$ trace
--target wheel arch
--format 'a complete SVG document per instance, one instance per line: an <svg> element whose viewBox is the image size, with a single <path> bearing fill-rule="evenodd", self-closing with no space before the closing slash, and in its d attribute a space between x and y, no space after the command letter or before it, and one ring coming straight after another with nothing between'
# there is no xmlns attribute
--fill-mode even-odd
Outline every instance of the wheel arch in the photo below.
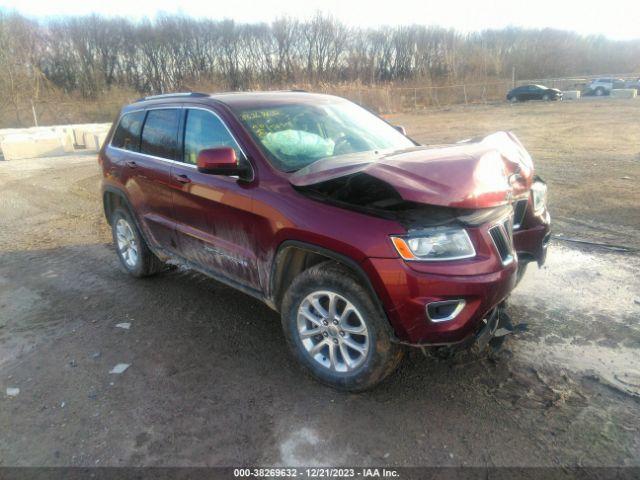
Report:
<svg viewBox="0 0 640 480"><path fill-rule="evenodd" d="M105 216L108 223L111 224L111 217L114 211L119 207L123 207L127 209L137 223L138 222L130 203L125 193L120 189L110 186L106 186L103 191L103 207Z"/></svg>
<svg viewBox="0 0 640 480"><path fill-rule="evenodd" d="M359 280L370 295L374 303L391 327L381 301L376 292L367 274L357 261L349 257L326 248L313 244L296 240L283 241L277 249L271 268L269 287L269 296L276 310L280 311L281 303L288 286L295 277L307 269L324 261L333 261L347 268Z"/></svg>

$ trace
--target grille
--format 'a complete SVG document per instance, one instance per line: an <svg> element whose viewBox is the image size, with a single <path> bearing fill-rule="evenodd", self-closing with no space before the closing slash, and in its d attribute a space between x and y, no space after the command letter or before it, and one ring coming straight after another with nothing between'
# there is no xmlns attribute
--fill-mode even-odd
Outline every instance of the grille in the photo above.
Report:
<svg viewBox="0 0 640 480"><path fill-rule="evenodd" d="M516 201L513 205L514 213L514 218L513 229L516 230L520 228L526 212L528 201L528 199L521 199Z"/></svg>
<svg viewBox="0 0 640 480"><path fill-rule="evenodd" d="M508 264L514 259L513 250L513 241L512 237L513 221L512 217L508 217L508 218L497 224L489 229L489 233L504 265Z"/></svg>

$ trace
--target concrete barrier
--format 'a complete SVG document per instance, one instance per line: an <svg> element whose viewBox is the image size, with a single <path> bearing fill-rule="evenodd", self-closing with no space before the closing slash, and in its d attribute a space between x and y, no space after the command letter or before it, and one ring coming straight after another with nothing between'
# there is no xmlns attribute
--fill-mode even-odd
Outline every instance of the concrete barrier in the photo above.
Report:
<svg viewBox="0 0 640 480"><path fill-rule="evenodd" d="M36 133L19 133L7 135L0 144L5 160L13 160L33 158L49 156L60 156L66 153L60 136L55 132L40 131Z"/></svg>
<svg viewBox="0 0 640 480"><path fill-rule="evenodd" d="M637 90L632 88L628 89L612 89L609 95L613 98L626 98L624 99L635 98L637 95Z"/></svg>
<svg viewBox="0 0 640 480"><path fill-rule="evenodd" d="M87 151L99 151L103 144L107 136L107 132L99 131L93 132L84 132L84 139L85 147Z"/></svg>
<svg viewBox="0 0 640 480"><path fill-rule="evenodd" d="M563 91L563 100L576 100L580 99L581 95L581 92L577 90L574 90L570 91Z"/></svg>
<svg viewBox="0 0 640 480"><path fill-rule="evenodd" d="M45 145L48 141L53 145L53 136L57 137L64 153L71 153L75 151L75 146L82 148L86 147L87 151L98 151L104 142L111 125L109 122L101 124L86 124L64 125L21 128L14 128L0 129L0 153L3 154L5 160L21 158L32 158L45 155L39 153L42 149L46 149ZM40 146L35 146L33 151L18 145L25 142L26 135ZM9 155L5 154L2 145L4 140L16 135L20 135L8 141ZM52 156L60 154L57 144L54 150L52 146Z"/></svg>

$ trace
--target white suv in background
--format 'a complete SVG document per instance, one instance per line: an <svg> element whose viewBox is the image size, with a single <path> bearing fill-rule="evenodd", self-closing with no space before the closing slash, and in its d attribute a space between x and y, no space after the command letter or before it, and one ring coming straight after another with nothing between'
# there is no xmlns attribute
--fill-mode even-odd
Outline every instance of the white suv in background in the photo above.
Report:
<svg viewBox="0 0 640 480"><path fill-rule="evenodd" d="M623 79L607 78L599 78L591 81L587 86L586 90L586 94L600 96L609 95L612 89L617 88L623 88L625 83Z"/></svg>

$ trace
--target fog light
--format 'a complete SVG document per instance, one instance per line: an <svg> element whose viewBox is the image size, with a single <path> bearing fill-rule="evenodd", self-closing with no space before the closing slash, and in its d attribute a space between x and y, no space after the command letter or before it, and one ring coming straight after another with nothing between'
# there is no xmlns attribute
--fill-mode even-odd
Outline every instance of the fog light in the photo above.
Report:
<svg viewBox="0 0 640 480"><path fill-rule="evenodd" d="M457 300L451 300L432 302L426 305L426 309L427 317L433 322L444 322L452 320L457 317L464 307L466 303L462 298Z"/></svg>

